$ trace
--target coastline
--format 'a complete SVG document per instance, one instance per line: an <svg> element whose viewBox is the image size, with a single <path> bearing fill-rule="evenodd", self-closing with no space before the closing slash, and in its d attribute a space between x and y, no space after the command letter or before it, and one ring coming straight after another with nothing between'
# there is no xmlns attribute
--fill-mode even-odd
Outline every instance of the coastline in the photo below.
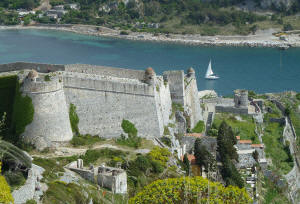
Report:
<svg viewBox="0 0 300 204"><path fill-rule="evenodd" d="M108 28L99 26L83 25L59 25L37 25L23 26L19 25L15 26L0 26L0 30L7 30L30 29L53 30L69 32L86 35L108 37L130 40L141 41L163 42L168 43L176 43L190 45L215 46L257 47L272 47L276 48L285 47L300 47L300 34L290 34L285 40L281 40L277 37L271 34L279 31L273 29L261 31L257 31L257 34L253 35L243 36L202 36L198 34L189 35L173 34L166 35L164 34L159 34L157 37L150 33L141 33L131 32L127 35L120 35L120 30L115 30Z"/></svg>

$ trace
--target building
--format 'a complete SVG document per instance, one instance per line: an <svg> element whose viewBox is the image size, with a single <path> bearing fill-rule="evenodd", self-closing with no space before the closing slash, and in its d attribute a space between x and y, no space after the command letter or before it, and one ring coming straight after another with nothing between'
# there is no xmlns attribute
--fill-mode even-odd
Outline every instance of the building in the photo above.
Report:
<svg viewBox="0 0 300 204"><path fill-rule="evenodd" d="M67 164L67 168L79 174L81 177L99 185L101 187L107 188L111 190L113 193L122 194L126 194L127 192L127 175L125 170L118 168L111 167L107 167L104 165L97 167L90 166L92 167L86 169L83 165L83 161L81 159L77 159L79 160L73 162L68 165Z"/></svg>

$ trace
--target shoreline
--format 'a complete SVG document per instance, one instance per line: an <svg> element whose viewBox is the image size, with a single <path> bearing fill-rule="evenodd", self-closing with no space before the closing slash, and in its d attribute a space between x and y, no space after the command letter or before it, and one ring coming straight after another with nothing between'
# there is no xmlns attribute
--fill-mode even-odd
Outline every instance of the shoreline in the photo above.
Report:
<svg viewBox="0 0 300 204"><path fill-rule="evenodd" d="M104 37L109 37L128 40L141 41L146 41L162 43L172 43L190 45L213 46L217 46L244 47L260 47L279 48L300 47L300 34L290 34L286 40L281 40L277 37L271 34L278 31L272 29L264 31L257 31L258 34L245 36L202 36L198 34L189 35L173 34L165 35L167 34L160 34L157 36L155 36L151 33L141 33L131 32L127 35L120 35L120 30L115 30L108 28L99 26L81 25L59 25L37 25L23 26L19 25L15 26L0 26L0 30L24 30L28 29L45 30L52 30L70 32L85 35Z"/></svg>

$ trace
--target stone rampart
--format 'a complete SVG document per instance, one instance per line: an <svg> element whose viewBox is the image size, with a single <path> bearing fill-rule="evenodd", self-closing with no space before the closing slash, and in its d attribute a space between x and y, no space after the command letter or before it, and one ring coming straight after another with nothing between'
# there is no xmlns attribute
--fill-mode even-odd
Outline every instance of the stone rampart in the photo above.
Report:
<svg viewBox="0 0 300 204"><path fill-rule="evenodd" d="M45 73L57 71L63 71L65 70L65 66L63 65L47 64L39 63L21 62L14 62L16 63L0 64L0 72L7 72L20 70L33 69L37 70L38 72Z"/></svg>
<svg viewBox="0 0 300 204"><path fill-rule="evenodd" d="M163 73L164 77L168 80L170 88L171 98L172 98L172 102L178 103L184 106L185 106L185 102L184 98L185 96L184 77L184 71L182 70L178 70L180 71L167 71Z"/></svg>
<svg viewBox="0 0 300 204"><path fill-rule="evenodd" d="M217 112L226 112L236 114L248 114L248 108L238 108L230 106L217 106L219 105L215 106L216 113Z"/></svg>
<svg viewBox="0 0 300 204"><path fill-rule="evenodd" d="M127 79L118 79L113 77L93 76L86 74L75 74L65 73L64 78L64 82L65 86L64 90L67 98L67 104L73 103L77 109L77 113L80 119L78 127L81 134L87 134L98 135L106 138L119 137L122 132L121 124L123 119L128 120L135 124L138 131L139 136L146 137L157 137L161 136L162 129L162 125L158 119L158 110L154 93L154 86L150 86L146 84L142 83L137 80Z"/></svg>
<svg viewBox="0 0 300 204"><path fill-rule="evenodd" d="M116 77L120 78L137 79L141 81L144 80L145 72L144 70L134 70L130 69L116 68L104 66L89 65L79 64L72 64L70 65L66 65L65 68L67 72L77 72L82 73L99 75L106 76Z"/></svg>
<svg viewBox="0 0 300 204"><path fill-rule="evenodd" d="M72 139L73 135L70 124L69 116L67 107L65 94L62 86L63 82L60 82L58 78L54 77L49 81L44 81L38 82L39 77L36 82L29 79L25 78L23 85L21 89L25 95L29 96L32 100L32 103L34 107L34 115L32 123L26 126L25 131L22 136L26 142L33 144L39 149L51 146L53 142L61 142L68 141Z"/></svg>
<svg viewBox="0 0 300 204"><path fill-rule="evenodd" d="M93 183L95 183L95 175L93 171L83 169L75 168L68 168L71 170L77 173L83 178Z"/></svg>

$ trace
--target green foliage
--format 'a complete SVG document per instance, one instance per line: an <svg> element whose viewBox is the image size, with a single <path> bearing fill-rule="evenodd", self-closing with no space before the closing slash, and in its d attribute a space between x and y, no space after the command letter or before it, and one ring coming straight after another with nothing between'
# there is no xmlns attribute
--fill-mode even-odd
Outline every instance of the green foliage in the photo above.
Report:
<svg viewBox="0 0 300 204"><path fill-rule="evenodd" d="M1 0L0 3L0 7L2 7L10 9L17 9L21 8L28 9L32 9L39 5L39 0Z"/></svg>
<svg viewBox="0 0 300 204"><path fill-rule="evenodd" d="M235 116L236 115L224 113L219 113L215 115L213 126L214 129L218 129L221 123L224 121L231 127L233 131L235 136L239 135L240 136L242 140L249 139L247 140L252 140L252 143L257 144L261 143L260 142L255 132L255 124L252 117L250 116L245 116L241 115L242 121L236 119Z"/></svg>
<svg viewBox="0 0 300 204"><path fill-rule="evenodd" d="M134 197L129 200L129 204L138 203L154 203L152 204L161 203L199 203L197 202L206 203L237 203L241 204L252 203L252 201L245 189L240 189L237 187L229 186L225 188L222 184L215 182L211 182L208 180L201 177L184 177L180 178L171 178L162 180L158 180L147 186L140 192ZM210 192L208 195L208 187Z"/></svg>
<svg viewBox="0 0 300 204"><path fill-rule="evenodd" d="M93 136L89 134L85 134L87 135L78 135L74 136L70 142L74 147L83 146L91 146L96 143L99 142L106 140L98 136L97 135Z"/></svg>
<svg viewBox="0 0 300 204"><path fill-rule="evenodd" d="M164 126L164 130L163 135L170 135L170 132L168 127L166 126Z"/></svg>
<svg viewBox="0 0 300 204"><path fill-rule="evenodd" d="M264 198L264 203L267 204L272 204L274 203L276 204L287 203L285 204L290 203L287 197L286 196L285 192L281 189L275 184L270 180L268 178L264 177L262 181L262 187L266 190L262 191L264 195L260 195Z"/></svg>
<svg viewBox="0 0 300 204"><path fill-rule="evenodd" d="M300 93L297 93L296 95L296 99L300 101Z"/></svg>
<svg viewBox="0 0 300 204"><path fill-rule="evenodd" d="M69 114L70 122L72 130L72 131L75 135L79 135L79 131L78 126L79 122L79 118L76 112L76 107L75 105L71 103L69 109Z"/></svg>
<svg viewBox="0 0 300 204"><path fill-rule="evenodd" d="M33 163L44 168L45 170L43 173L43 180L47 182L51 182L57 179L58 179L58 173L60 172L64 172L63 164L56 160L57 159L53 159L39 158L35 157L33 161Z"/></svg>
<svg viewBox="0 0 300 204"><path fill-rule="evenodd" d="M188 176L190 172L190 167L191 169L190 164L190 163L188 159L187 154L184 154L183 160L184 168L185 172L186 170L186 175Z"/></svg>
<svg viewBox="0 0 300 204"><path fill-rule="evenodd" d="M115 141L117 144L126 146L136 148L140 147L141 145L142 140L141 137L135 136L136 137L132 136L128 136L126 139L125 135L121 134L120 138L116 138Z"/></svg>
<svg viewBox="0 0 300 204"><path fill-rule="evenodd" d="M214 171L216 170L216 161L212 154L207 150L206 146L202 145L200 137L195 140L194 147L194 157L195 155L197 165L199 165L199 167L203 167L205 168L205 172Z"/></svg>
<svg viewBox="0 0 300 204"><path fill-rule="evenodd" d="M166 167L166 163L169 159L169 156L171 156L171 153L167 150L169 149L156 147L149 152L149 156L151 159L151 160L159 162L162 166Z"/></svg>
<svg viewBox="0 0 300 204"><path fill-rule="evenodd" d="M23 172L17 171L6 171L5 173L4 171L4 176L6 180L10 186L10 187L15 188L16 188L20 186L24 185L26 180L23 174L21 173Z"/></svg>
<svg viewBox="0 0 300 204"><path fill-rule="evenodd" d="M201 120L200 119L196 125L192 130L193 133L202 133L204 131L205 127L204 121Z"/></svg>
<svg viewBox="0 0 300 204"><path fill-rule="evenodd" d="M25 127L33 121L34 111L34 107L32 103L32 99L28 96L22 96L22 94L20 91L20 85L17 81L16 88L15 97L13 109L12 124L15 137L13 139L13 143L15 143L20 142L19 137L25 130Z"/></svg>
<svg viewBox="0 0 300 204"><path fill-rule="evenodd" d="M91 164L95 162L100 158L107 158L112 159L115 157L125 157L127 153L120 150L116 150L107 148L103 149L91 149L87 150L85 154L79 157L84 160L83 161L85 165Z"/></svg>
<svg viewBox="0 0 300 204"><path fill-rule="evenodd" d="M97 188L93 186L90 184L83 184L67 183L60 181L55 181L48 184L48 189L44 195L43 198L43 203L47 204L60 203L67 203L74 204L89 203L91 199L94 203L101 203L103 202L101 198L102 195Z"/></svg>
<svg viewBox="0 0 300 204"><path fill-rule="evenodd" d="M13 107L15 95L17 79L17 75L12 75L14 76L10 76L0 77L0 96L1 100L0 101L0 115L1 117L6 113L5 127L1 127L4 129L1 133L3 137L3 139L8 140L9 140L9 128L11 127L11 123L13 111Z"/></svg>
<svg viewBox="0 0 300 204"><path fill-rule="evenodd" d="M37 202L33 199L29 200L27 200L25 204L37 204Z"/></svg>
<svg viewBox="0 0 300 204"><path fill-rule="evenodd" d="M272 159L272 164L281 174L285 174L289 172L293 167L294 164L289 151L289 148L284 145L282 141L283 127L279 125L281 124L275 123L267 123L266 125L264 134L262 138L265 145L265 150L266 156Z"/></svg>
<svg viewBox="0 0 300 204"><path fill-rule="evenodd" d="M49 75L45 75L44 78L45 81L51 81L51 79Z"/></svg>
<svg viewBox="0 0 300 204"><path fill-rule="evenodd" d="M12 194L11 196L11 191L10 187L7 183L6 179L0 174L0 199L0 203L8 204L13 203L14 200ZM0 173L1 173L2 164L0 160Z"/></svg>
<svg viewBox="0 0 300 204"><path fill-rule="evenodd" d="M165 137L165 136L159 139L163 142L163 143L169 147L171 147L171 145L172 143L170 138L169 137Z"/></svg>
<svg viewBox="0 0 300 204"><path fill-rule="evenodd" d="M128 35L130 34L126 31L122 31L121 30L120 35Z"/></svg>
<svg viewBox="0 0 300 204"><path fill-rule="evenodd" d="M283 30L286 31L293 30L293 26L289 23L285 24L284 23Z"/></svg>
<svg viewBox="0 0 300 204"><path fill-rule="evenodd" d="M136 129L134 124L127 120L125 120L123 119L121 126L124 132L127 133L129 137L131 136L136 137L138 132L137 129Z"/></svg>

